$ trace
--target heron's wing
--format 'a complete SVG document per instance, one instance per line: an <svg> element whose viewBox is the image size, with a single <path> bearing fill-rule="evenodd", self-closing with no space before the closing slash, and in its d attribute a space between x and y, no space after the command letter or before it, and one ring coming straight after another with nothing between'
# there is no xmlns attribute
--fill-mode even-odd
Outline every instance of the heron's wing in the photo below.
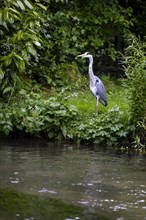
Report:
<svg viewBox="0 0 146 220"><path fill-rule="evenodd" d="M95 81L96 90L96 94L99 98L99 100L105 107L107 105L106 92L104 85L101 80L97 77L96 78L96 83Z"/></svg>

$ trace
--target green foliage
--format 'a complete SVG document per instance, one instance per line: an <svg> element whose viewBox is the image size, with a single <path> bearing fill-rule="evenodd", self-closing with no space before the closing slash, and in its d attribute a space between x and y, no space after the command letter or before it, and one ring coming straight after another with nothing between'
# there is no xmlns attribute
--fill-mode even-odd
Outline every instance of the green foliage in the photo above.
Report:
<svg viewBox="0 0 146 220"><path fill-rule="evenodd" d="M126 28L129 28L131 24L130 20L127 19L131 17L131 11L130 7L126 9L122 8L117 0L113 1L104 0L106 1L99 0L93 1L95 0L91 0L89 3L88 1L83 4L81 4L82 0L78 5L78 10L81 9L78 15L79 17L79 21L83 28L84 32L84 36L83 41L85 42L86 46L88 49L93 51L95 54L97 49L99 52L99 49L104 48L107 55L110 55L114 61L117 57L116 53L117 53L115 45L115 37L119 37L119 35L124 36L124 34L127 34L128 29Z"/></svg>
<svg viewBox="0 0 146 220"><path fill-rule="evenodd" d="M30 92L22 89L13 102L8 105L3 103L0 107L1 112L0 117L0 134L5 136L14 133L23 132L23 134L31 135L36 136L44 136L50 139L66 139L75 140L78 142L89 142L98 144L102 144L110 146L113 145L115 146L119 143L123 142L123 138L127 136L129 132L129 128L127 119L125 123L125 116L123 112L117 106L107 112L103 114L95 115L87 115L86 117L80 115L76 107L66 102L67 97L64 99L62 99L62 94L57 97L52 97L46 98L46 94Z"/></svg>
<svg viewBox="0 0 146 220"><path fill-rule="evenodd" d="M0 133L6 135L4 136L8 136L11 131L13 130L13 126L12 121L11 114L7 108L7 107L1 104L0 105Z"/></svg>
<svg viewBox="0 0 146 220"><path fill-rule="evenodd" d="M114 3L96 0L97 1L84 2L78 1L80 2L72 1L72 3L64 1L58 1L51 3L49 7L50 13L45 14L44 21L41 31L43 40L45 41L44 50L40 51L39 58L39 63L35 61L35 66L32 70L32 74L41 76L41 82L44 82L44 79L49 84L53 86L61 86L68 83L68 67L73 70L77 68L75 67L79 65L80 71L84 71L86 68L82 62L74 58L82 51L89 51L93 53L93 55L98 54L98 63L104 47L104 53L109 56L115 61L117 57L117 51L114 43L116 37L126 35L128 28L131 24L128 19L131 15L131 11L130 8L124 9L119 6L118 1L114 1Z"/></svg>
<svg viewBox="0 0 146 220"><path fill-rule="evenodd" d="M125 138L128 134L130 130L130 127L129 127L127 122L125 122L125 116L123 111L121 111L118 107L114 107L108 111L108 113L97 115L90 117L82 118L82 120L78 122L76 122L75 127L76 128L73 127L74 136L75 136L78 142L84 141L102 145L115 146L118 144L120 144L124 143L123 138Z"/></svg>
<svg viewBox="0 0 146 220"><path fill-rule="evenodd" d="M41 78L41 82L46 85L46 83L54 87L62 87L72 83L71 75L77 75L78 71L77 65L75 62L75 58L79 51L83 50L84 45L81 41L82 33L82 29L78 21L74 16L75 16L73 11L65 9L58 11L58 9L50 11L50 13L46 14L44 18L45 22L42 25L41 34L44 41L44 48L40 51L39 58L39 62L34 62L33 66L32 73L34 77ZM73 79L73 84L75 81ZM77 77L74 78L77 80Z"/></svg>
<svg viewBox="0 0 146 220"><path fill-rule="evenodd" d="M50 138L59 138L66 137L67 130L69 126L69 124L74 118L78 118L78 113L76 108L70 105L66 105L62 98L63 97L51 97L47 99L44 94L40 93L40 94L32 92L28 92L22 89L16 100L11 106L5 105L5 107L1 106L1 113L0 130L2 134L8 135L10 131L22 131L29 134L34 135L44 135Z"/></svg>
<svg viewBox="0 0 146 220"><path fill-rule="evenodd" d="M108 94L109 107L104 111L101 106L100 111L101 115L97 117L87 116L87 120L81 117L75 108L68 105L66 100L59 96L46 98L40 90L38 94L27 89L34 82L39 83L48 89L52 88L66 90L71 84L70 90L76 87L81 88L83 92L87 84L85 77L81 77L80 71L87 72L87 65L80 61L75 59L76 55L83 51L90 51L99 62L102 55L109 56L115 61L117 58L116 39L124 39L129 33L129 29L132 24L131 20L132 12L129 7L122 7L118 0L110 1L97 0L85 1L81 0L77 1L67 1L63 0L49 1L45 1L44 5L38 1L22 0L7 1L1 0L0 23L1 28L0 33L0 89L2 101L7 103L1 104L0 125L0 132L5 135L17 131L21 131L35 135L45 135L51 138L61 138L62 136L80 141L85 140L92 141L98 143L109 143L113 144L129 133L129 126L126 130L123 118L125 117L122 112L123 109L127 118L128 105L119 100L125 100L127 90L124 91L124 97L112 81L108 84L109 80L104 77L105 82L107 82ZM125 71L128 77L128 83L130 91L131 119L144 137L145 131L145 84L145 55L144 53L145 45L134 40L126 50L125 63ZM82 113L88 108L88 97L83 95L85 105L77 104ZM120 109L113 109L114 105L118 105ZM90 113L95 110L90 105ZM19 93L15 101L16 92ZM25 84L30 85L25 89ZM83 114L84 116L89 114Z"/></svg>
<svg viewBox="0 0 146 220"><path fill-rule="evenodd" d="M106 145L111 146L115 146L123 144L127 142L127 138L132 129L129 125L129 116L127 109L126 99L124 99L122 95L124 91L119 82L113 81L107 77L103 77L106 84L108 99L110 103L107 108L99 106L99 114L95 116L95 98L93 97L88 89L83 92L76 90L70 92L64 88L58 95L56 92L42 93L42 90L38 87L33 86L33 90L26 87L27 90L22 89L17 95L10 100L9 104L3 102L0 107L0 135L18 134L38 136L41 137L45 137L49 139L65 139L78 142L94 143L101 146ZM119 99L119 107L113 107L117 104L117 99ZM114 98L117 94L118 98Z"/></svg>
<svg viewBox="0 0 146 220"><path fill-rule="evenodd" d="M62 135L66 136L66 131L69 123L73 118L77 116L77 110L71 106L66 106L64 102L56 97L51 97L48 99L41 97L41 95L32 92L28 94L23 89L20 93L22 97L23 101L20 102L16 107L16 112L14 113L14 117L16 121L16 128L25 130L25 132L32 133L37 133L42 132L47 133L48 138L57 138L62 137Z"/></svg>
<svg viewBox="0 0 146 220"><path fill-rule="evenodd" d="M131 117L131 123L135 124L136 135L139 135L140 139L141 139L142 143L145 143L146 139L145 140L146 134L145 124L146 114L146 70L145 66L146 62L146 56L145 52L146 48L146 43L144 42L140 42L140 40L133 36L131 36L129 41L129 45L125 51L124 62L124 69L127 77L126 86L128 86Z"/></svg>
<svg viewBox="0 0 146 220"><path fill-rule="evenodd" d="M17 0L12 1L6 0L1 2L0 17L0 24L1 28L0 35L0 56L1 54L0 63L0 89L3 94L13 90L16 85L16 83L20 78L20 76L25 70L26 65L31 65L31 58L37 56L37 51L41 46L43 42L39 35L40 24L42 20L41 16L40 11L46 9L43 5L39 3L33 3L29 0L21 0L17 1Z"/></svg>
<svg viewBox="0 0 146 220"><path fill-rule="evenodd" d="M89 3L80 1L79 2L73 1L45 1L43 6L39 1L23 0L6 1L2 0L0 12L0 23L1 27L0 50L1 57L0 62L0 89L2 94L11 93L9 92L17 91L21 80L25 80L26 76L46 86L47 85L58 87L70 84L69 70L78 72L77 66L84 70L82 62L75 60L76 55L82 51L88 50L94 54L101 56L100 50L104 48L104 53L111 56L115 61L117 52L114 42L116 37L125 35L126 34L130 24L129 17L131 16L131 12L129 8L125 9L120 7L117 0L111 3L108 1L90 1Z"/></svg>

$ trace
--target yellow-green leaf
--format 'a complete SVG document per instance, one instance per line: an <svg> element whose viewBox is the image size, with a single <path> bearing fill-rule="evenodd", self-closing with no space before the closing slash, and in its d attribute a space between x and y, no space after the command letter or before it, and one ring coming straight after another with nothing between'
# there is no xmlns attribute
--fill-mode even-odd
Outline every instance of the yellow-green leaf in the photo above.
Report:
<svg viewBox="0 0 146 220"><path fill-rule="evenodd" d="M34 41L34 43L35 45L40 47L41 46L40 42L36 41Z"/></svg>
<svg viewBox="0 0 146 220"><path fill-rule="evenodd" d="M12 43L15 43L16 41L17 35L15 33L14 35L11 39Z"/></svg>
<svg viewBox="0 0 146 220"><path fill-rule="evenodd" d="M17 32L17 38L18 40L22 39L23 35L23 34L22 30L21 30Z"/></svg>
<svg viewBox="0 0 146 220"><path fill-rule="evenodd" d="M6 60L5 58L4 64L5 66L9 66L12 60L12 59L13 58L8 56Z"/></svg>
<svg viewBox="0 0 146 220"><path fill-rule="evenodd" d="M12 8L8 8L9 10L10 11L16 14L20 15L20 11L19 13L16 9Z"/></svg>
<svg viewBox="0 0 146 220"><path fill-rule="evenodd" d="M33 11L33 13L36 17L40 17L39 13L38 13L35 11Z"/></svg>
<svg viewBox="0 0 146 220"><path fill-rule="evenodd" d="M2 69L0 69L0 80L2 80L4 76L4 71L3 73Z"/></svg>
<svg viewBox="0 0 146 220"><path fill-rule="evenodd" d="M47 7L46 7L40 3L35 3L44 10L47 10Z"/></svg>
<svg viewBox="0 0 146 220"><path fill-rule="evenodd" d="M24 0L25 5L30 9L33 9L33 5L27 0Z"/></svg>
<svg viewBox="0 0 146 220"><path fill-rule="evenodd" d="M20 60L24 60L23 59L20 55L16 54L14 54L15 57Z"/></svg>
<svg viewBox="0 0 146 220"><path fill-rule="evenodd" d="M22 10L25 10L25 7L23 3L21 2L23 1L17 0L17 2L19 6Z"/></svg>
<svg viewBox="0 0 146 220"><path fill-rule="evenodd" d="M2 12L0 12L0 22L1 24L3 20L2 17Z"/></svg>
<svg viewBox="0 0 146 220"><path fill-rule="evenodd" d="M25 63L24 60L20 60L19 65L19 69L22 71L24 71L25 67Z"/></svg>
<svg viewBox="0 0 146 220"><path fill-rule="evenodd" d="M30 51L28 52L34 56L36 55L36 51L33 47L29 47L28 51Z"/></svg>
<svg viewBox="0 0 146 220"><path fill-rule="evenodd" d="M0 59L2 61L6 60L7 58L7 56L2 56Z"/></svg>
<svg viewBox="0 0 146 220"><path fill-rule="evenodd" d="M6 7L3 11L3 20L7 20L8 18L8 11Z"/></svg>

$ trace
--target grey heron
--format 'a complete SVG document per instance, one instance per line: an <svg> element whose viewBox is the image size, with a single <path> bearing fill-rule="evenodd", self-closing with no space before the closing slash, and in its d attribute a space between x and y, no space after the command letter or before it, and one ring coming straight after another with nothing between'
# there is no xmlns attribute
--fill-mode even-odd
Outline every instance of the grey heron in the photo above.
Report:
<svg viewBox="0 0 146 220"><path fill-rule="evenodd" d="M76 56L79 57L88 58L89 60L89 65L88 69L90 85L90 89L93 95L95 96L96 100L96 113L98 113L98 103L101 102L103 106L107 106L106 91L104 85L101 80L101 79L94 75L93 70L93 56L88 52L84 52L86 53Z"/></svg>

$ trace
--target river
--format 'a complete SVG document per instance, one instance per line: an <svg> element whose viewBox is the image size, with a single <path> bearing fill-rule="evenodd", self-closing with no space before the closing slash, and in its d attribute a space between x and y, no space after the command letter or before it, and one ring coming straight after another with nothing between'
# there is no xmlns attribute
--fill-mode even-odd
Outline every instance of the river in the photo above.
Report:
<svg viewBox="0 0 146 220"><path fill-rule="evenodd" d="M0 185L1 189L10 188L23 193L58 199L68 204L74 204L82 207L86 210L87 216L89 211L89 213L105 215L113 220L146 220L146 159L143 155L137 154L119 153L112 150L107 150L99 149L88 146L78 146L66 143L49 143L44 141L16 140L0 140Z"/></svg>

